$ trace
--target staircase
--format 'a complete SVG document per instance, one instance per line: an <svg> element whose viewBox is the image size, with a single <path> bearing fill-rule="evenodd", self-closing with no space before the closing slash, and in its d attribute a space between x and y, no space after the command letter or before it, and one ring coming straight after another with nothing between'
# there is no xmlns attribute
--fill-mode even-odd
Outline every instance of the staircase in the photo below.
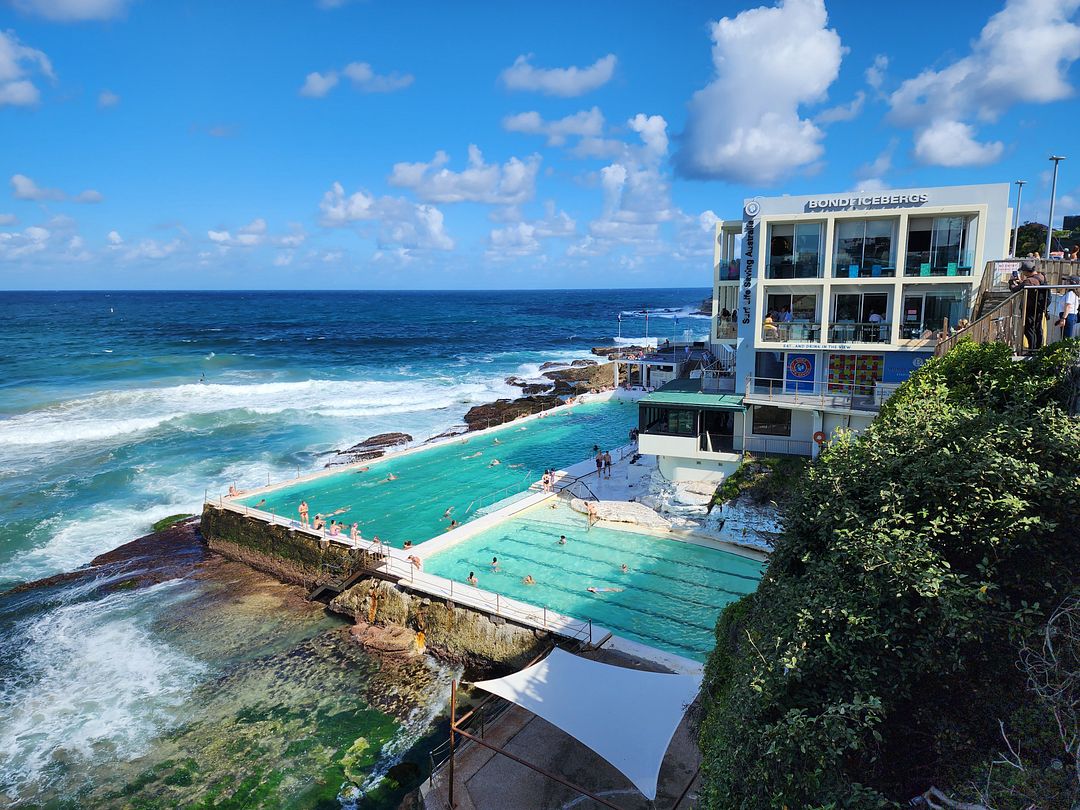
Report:
<svg viewBox="0 0 1080 810"><path fill-rule="evenodd" d="M981 295L979 305L973 320L977 320L996 308L1013 294L1007 287L993 287L988 289Z"/></svg>

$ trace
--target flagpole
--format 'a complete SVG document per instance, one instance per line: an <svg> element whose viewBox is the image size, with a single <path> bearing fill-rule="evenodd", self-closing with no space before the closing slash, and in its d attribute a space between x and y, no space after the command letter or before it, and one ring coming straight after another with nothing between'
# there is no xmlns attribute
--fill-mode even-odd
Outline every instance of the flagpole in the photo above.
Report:
<svg viewBox="0 0 1080 810"><path fill-rule="evenodd" d="M620 312L617 316L618 324L618 337L621 338L621 314Z"/></svg>
<svg viewBox="0 0 1080 810"><path fill-rule="evenodd" d="M647 309L645 311L645 337L647 341L648 335L648 321L649 317Z"/></svg>

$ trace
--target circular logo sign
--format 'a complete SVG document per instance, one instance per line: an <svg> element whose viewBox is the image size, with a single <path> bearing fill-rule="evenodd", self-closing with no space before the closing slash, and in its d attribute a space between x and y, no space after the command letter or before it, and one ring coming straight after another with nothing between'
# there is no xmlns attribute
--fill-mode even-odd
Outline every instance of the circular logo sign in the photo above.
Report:
<svg viewBox="0 0 1080 810"><path fill-rule="evenodd" d="M925 362L924 358L918 357L913 359L912 364L914 368L920 368Z"/></svg>
<svg viewBox="0 0 1080 810"><path fill-rule="evenodd" d="M751 200L745 204L744 209L745 214L750 217L754 217L758 215L760 211L760 206L757 201Z"/></svg>
<svg viewBox="0 0 1080 810"><path fill-rule="evenodd" d="M790 376L801 379L809 376L813 373L813 368L810 360L804 357L797 357L790 360L788 366Z"/></svg>

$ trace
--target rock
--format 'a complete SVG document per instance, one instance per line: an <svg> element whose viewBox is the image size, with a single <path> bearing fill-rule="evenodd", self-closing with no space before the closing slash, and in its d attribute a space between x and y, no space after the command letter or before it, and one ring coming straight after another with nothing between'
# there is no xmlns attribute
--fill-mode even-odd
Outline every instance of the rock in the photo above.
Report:
<svg viewBox="0 0 1080 810"><path fill-rule="evenodd" d="M696 313L695 314L712 316L713 298L710 297L703 300Z"/></svg>
<svg viewBox="0 0 1080 810"><path fill-rule="evenodd" d="M465 425L455 425L448 430L427 439L424 443L427 444L435 442L442 439L458 436L468 432L469 428Z"/></svg>
<svg viewBox="0 0 1080 810"><path fill-rule="evenodd" d="M513 400L501 399L493 403L475 406L466 413L464 418L469 430L480 430L501 424L523 416L541 412L563 404L562 400L555 396L545 395L532 395Z"/></svg>
<svg viewBox="0 0 1080 810"><path fill-rule="evenodd" d="M671 522L640 502L609 501L598 501L594 503L595 513L599 519L604 521L628 523L661 530L670 530ZM575 498L570 501L571 508L580 513L587 514L588 510L587 503L583 500Z"/></svg>
<svg viewBox="0 0 1080 810"><path fill-rule="evenodd" d="M680 487L688 492L700 495L707 495L711 497L716 491L718 486L717 482L704 481L687 481L678 483Z"/></svg>
<svg viewBox="0 0 1080 810"><path fill-rule="evenodd" d="M550 392L554 386L549 382L538 382L515 376L510 376L505 379L506 384L522 388L523 395L530 396Z"/></svg>
<svg viewBox="0 0 1080 810"><path fill-rule="evenodd" d="M541 364L539 368L542 371L550 369L566 367L566 363L555 361L548 361Z"/></svg>
<svg viewBox="0 0 1080 810"><path fill-rule="evenodd" d="M329 467L348 464L358 461L368 460L381 457L390 448L408 443L413 441L413 437L409 434L397 432L391 432L372 436L347 449L337 451L332 459L324 466Z"/></svg>
<svg viewBox="0 0 1080 810"><path fill-rule="evenodd" d="M420 651L417 641L417 634L412 630L406 627L398 625L379 626L358 620L350 630L351 637L367 649L379 653L398 655L418 655Z"/></svg>
<svg viewBox="0 0 1080 810"><path fill-rule="evenodd" d="M571 366L576 367L590 366L594 366L598 365L598 361L590 359L579 359L572 361Z"/></svg>
<svg viewBox="0 0 1080 810"><path fill-rule="evenodd" d="M554 393L559 394L574 394L588 392L596 392L611 389L614 384L614 367L610 362L602 365L591 365L572 367L546 372L542 375L555 383Z"/></svg>
<svg viewBox="0 0 1080 810"><path fill-rule="evenodd" d="M640 346L625 346L615 345L613 346L592 347L591 352L599 356L605 357L610 360L616 359L631 354L637 354L646 351L646 347Z"/></svg>

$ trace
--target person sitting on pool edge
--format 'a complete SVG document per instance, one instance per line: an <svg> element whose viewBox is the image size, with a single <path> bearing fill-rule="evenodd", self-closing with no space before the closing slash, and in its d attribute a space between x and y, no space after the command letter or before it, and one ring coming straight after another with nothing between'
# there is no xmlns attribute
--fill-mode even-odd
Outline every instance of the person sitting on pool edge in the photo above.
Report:
<svg viewBox="0 0 1080 810"><path fill-rule="evenodd" d="M534 585L537 583L531 575L527 575L522 579L522 583L526 585Z"/></svg>

